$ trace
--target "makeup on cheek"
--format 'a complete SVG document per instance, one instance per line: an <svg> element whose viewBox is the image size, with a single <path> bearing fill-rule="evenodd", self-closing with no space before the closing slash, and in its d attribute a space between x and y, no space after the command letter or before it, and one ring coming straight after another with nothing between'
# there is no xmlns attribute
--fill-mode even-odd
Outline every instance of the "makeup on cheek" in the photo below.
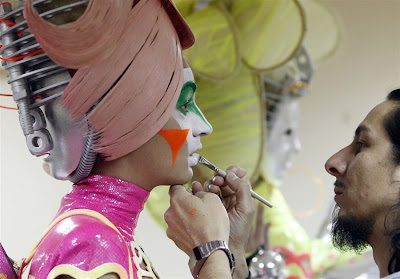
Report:
<svg viewBox="0 0 400 279"><path fill-rule="evenodd" d="M178 154L185 142L187 138L189 131L189 129L169 129L167 130L161 130L157 133L161 136L166 140L170 147L172 154L172 166L174 166L176 158Z"/></svg>

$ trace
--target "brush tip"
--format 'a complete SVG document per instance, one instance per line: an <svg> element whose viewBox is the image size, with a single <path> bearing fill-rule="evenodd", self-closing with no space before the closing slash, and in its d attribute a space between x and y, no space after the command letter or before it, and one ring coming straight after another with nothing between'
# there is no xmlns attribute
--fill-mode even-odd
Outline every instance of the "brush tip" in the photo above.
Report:
<svg viewBox="0 0 400 279"><path fill-rule="evenodd" d="M200 159L201 157L199 154L195 153L193 153L192 156L193 157L197 159L197 163Z"/></svg>

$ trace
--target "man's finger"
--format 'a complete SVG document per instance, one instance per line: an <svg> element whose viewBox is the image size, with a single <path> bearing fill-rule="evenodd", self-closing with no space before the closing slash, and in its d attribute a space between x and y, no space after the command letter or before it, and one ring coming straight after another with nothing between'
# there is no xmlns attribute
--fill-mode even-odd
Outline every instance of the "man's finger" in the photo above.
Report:
<svg viewBox="0 0 400 279"><path fill-rule="evenodd" d="M243 168L235 166L231 166L227 168L226 172L232 172L238 177L249 182L247 171Z"/></svg>
<svg viewBox="0 0 400 279"><path fill-rule="evenodd" d="M257 245L261 245L264 244L265 226L264 227L263 213L264 207L260 204L259 204L257 209L256 224L255 238L257 239Z"/></svg>
<svg viewBox="0 0 400 279"><path fill-rule="evenodd" d="M220 194L222 194L221 189L222 188L213 184L209 184L208 188L208 192L219 195Z"/></svg>
<svg viewBox="0 0 400 279"><path fill-rule="evenodd" d="M206 180L208 181L205 181L203 188L204 191L207 192L208 192L211 184L212 183L211 180Z"/></svg>
<svg viewBox="0 0 400 279"><path fill-rule="evenodd" d="M193 194L196 194L198 192L203 191L203 188L200 182L196 181L195 180L192 184L192 190Z"/></svg>
<svg viewBox="0 0 400 279"><path fill-rule="evenodd" d="M220 187L219 187L222 197L227 197L233 194L235 194L235 192L231 189L229 185L225 185Z"/></svg>
<svg viewBox="0 0 400 279"><path fill-rule="evenodd" d="M228 171L226 179L226 183L230 186L229 187L234 193L236 200L235 209L245 214L250 212L254 213L255 205L254 199L252 199L250 194L251 186L247 179L247 174L242 179L237 176L233 171ZM236 168L235 172L239 172L243 173L240 168Z"/></svg>
<svg viewBox="0 0 400 279"><path fill-rule="evenodd" d="M238 193L240 192L244 192L240 188L246 183L248 183L247 173L246 170L239 167L233 166L232 166L227 169L227 175L225 178L225 185L229 186L227 187L221 187L221 193L224 198L233 194L238 194L242 197L242 196L243 195ZM246 196L243 197L244 199Z"/></svg>
<svg viewBox="0 0 400 279"><path fill-rule="evenodd" d="M225 179L223 177L219 175L214 175L216 176L213 176L212 180L212 184L219 186L221 186L225 183Z"/></svg>
<svg viewBox="0 0 400 279"><path fill-rule="evenodd" d="M257 224L263 225L264 218L263 214L264 216L264 206L260 203L258 203L257 210Z"/></svg>

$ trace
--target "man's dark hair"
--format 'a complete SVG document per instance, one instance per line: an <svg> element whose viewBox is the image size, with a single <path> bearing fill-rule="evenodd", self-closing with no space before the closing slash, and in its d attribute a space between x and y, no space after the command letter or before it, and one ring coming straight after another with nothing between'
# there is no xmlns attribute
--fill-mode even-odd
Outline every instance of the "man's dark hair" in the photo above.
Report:
<svg viewBox="0 0 400 279"><path fill-rule="evenodd" d="M400 107L400 89L396 89L389 93L387 97L387 101L393 101L398 102L399 106L394 109L386 115L384 122L384 126L389 136L391 142L393 146L392 151L392 155L395 163L400 165Z"/></svg>
<svg viewBox="0 0 400 279"><path fill-rule="evenodd" d="M392 154L392 159L395 164L400 164L400 89L396 89L389 93L386 99L398 103L396 107L386 115L383 124L385 129L389 136L392 145L391 156ZM400 225L397 228L388 233L392 236L391 243L393 253L388 265L388 273L391 274L400 271ZM392 208L400 208L400 202Z"/></svg>

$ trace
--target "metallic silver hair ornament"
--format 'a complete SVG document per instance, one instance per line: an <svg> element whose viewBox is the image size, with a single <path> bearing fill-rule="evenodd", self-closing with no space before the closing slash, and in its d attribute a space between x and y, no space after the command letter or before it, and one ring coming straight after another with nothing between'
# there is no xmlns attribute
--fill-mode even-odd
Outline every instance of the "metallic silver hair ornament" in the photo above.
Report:
<svg viewBox="0 0 400 279"><path fill-rule="evenodd" d="M96 154L91 147L95 139L92 132L88 126L84 117L77 120L72 120L68 117L68 113L60 104L60 97L71 79L70 70L54 63L43 51L36 54L14 61L2 61L2 65L6 71L13 94L13 98L18 107L20 123L24 134L29 151L36 156L50 155L45 159L49 166L51 175L58 179L68 179L73 182L77 182L90 174L96 158ZM3 3L0 7L0 18L9 22L15 23L15 25L0 22L0 39L3 46L0 51L0 55L5 59L27 55L42 48L37 42L34 35L29 32L27 23L23 15L24 4L21 0L21 5L13 10L9 3ZM45 12L41 13L42 17L47 19L87 6L89 0L82 0L71 4L67 4ZM32 4L36 6L53 2L53 0L37 0Z"/></svg>
<svg viewBox="0 0 400 279"><path fill-rule="evenodd" d="M283 98L289 95L294 98L304 96L307 91L314 73L314 67L310 55L305 47L303 46L299 48L293 60L297 74L286 73L281 80L278 81L264 75L262 78L264 83L264 98L267 108L266 115L267 113L267 129L270 130L273 125L273 120L276 108Z"/></svg>

